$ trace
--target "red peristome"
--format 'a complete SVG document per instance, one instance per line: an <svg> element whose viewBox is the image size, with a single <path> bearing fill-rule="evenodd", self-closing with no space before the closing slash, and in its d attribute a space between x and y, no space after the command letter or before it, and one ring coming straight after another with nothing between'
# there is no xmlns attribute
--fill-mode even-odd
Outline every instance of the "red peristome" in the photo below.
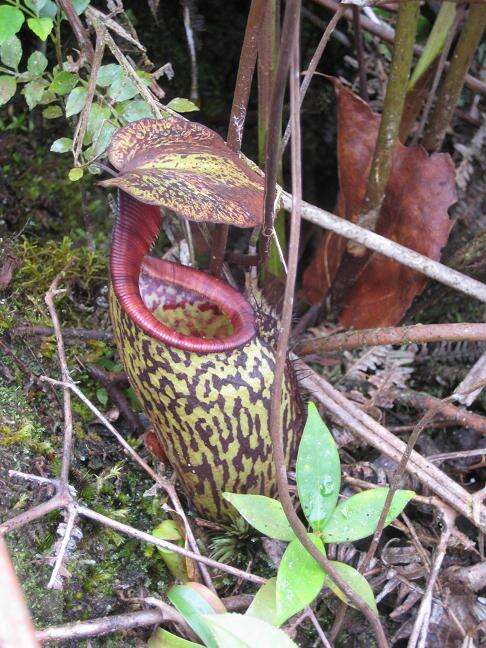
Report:
<svg viewBox="0 0 486 648"><path fill-rule="evenodd" d="M198 353L213 353L231 350L248 342L255 334L254 314L250 305L240 293L223 282L198 270L146 256L156 239L161 223L160 208L145 204L120 191L120 209L113 233L110 257L110 272L113 289L122 309L136 325L152 337L167 345ZM227 316L233 326L233 333L223 338L206 338L184 335L166 326L155 317L143 301L139 287L139 279L142 267L144 274L174 287L195 292L203 297L205 301L214 304Z"/></svg>

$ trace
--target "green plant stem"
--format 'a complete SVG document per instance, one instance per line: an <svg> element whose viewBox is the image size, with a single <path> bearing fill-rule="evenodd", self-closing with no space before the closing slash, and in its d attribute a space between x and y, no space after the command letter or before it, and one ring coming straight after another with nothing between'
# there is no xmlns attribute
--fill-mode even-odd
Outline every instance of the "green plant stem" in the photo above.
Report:
<svg viewBox="0 0 486 648"><path fill-rule="evenodd" d="M270 0L267 4L267 9L259 36L258 51L258 157L260 168L265 169L265 152L272 84L274 79L276 64L278 55L280 4L280 0ZM277 277L284 274L282 265L275 240L272 237L267 264L260 269L264 280L266 271ZM286 218L284 210L279 210L275 218L274 227L281 249L285 250L286 233L285 228ZM277 180L281 185L283 182L282 160L280 158L277 173Z"/></svg>
<svg viewBox="0 0 486 648"><path fill-rule="evenodd" d="M389 76L381 121L367 186L363 207L363 212L358 222L369 229L374 230L390 173L393 153L398 138L399 130L407 89L412 61L419 14L419 4L417 0L401 3L399 8L392 62Z"/></svg>
<svg viewBox="0 0 486 648"><path fill-rule="evenodd" d="M288 345L292 320L295 285L297 273L302 201L302 183L299 92L299 53L296 30L299 23L300 3L297 3L293 26L288 35L292 49L286 53L287 58L292 59L290 88L292 135L291 141L292 157L292 186L293 198L291 218L288 270L282 313L282 317L277 346L274 380L272 387L270 426L273 456L275 464L279 498L290 525L301 543L321 567L344 593L349 600L365 615L374 630L379 648L385 648L388 644L379 619L370 608L352 589L333 567L327 557L321 553L308 537L307 531L294 509L288 486L286 466L281 435L281 408L282 384L287 358ZM287 3L286 13L290 9ZM280 100L284 101L282 92Z"/></svg>
<svg viewBox="0 0 486 648"><path fill-rule="evenodd" d="M458 42L454 51L450 65L440 89L433 112L428 125L423 141L423 146L429 151L436 151L441 147L445 134L450 123L464 85L465 77L470 66L475 52L479 44L486 24L486 4L474 4L469 9L467 17Z"/></svg>

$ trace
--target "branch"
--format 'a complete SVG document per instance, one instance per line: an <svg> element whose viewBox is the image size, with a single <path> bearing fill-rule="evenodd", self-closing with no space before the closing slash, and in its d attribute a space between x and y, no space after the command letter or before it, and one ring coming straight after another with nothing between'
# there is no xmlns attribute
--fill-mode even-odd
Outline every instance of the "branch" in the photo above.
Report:
<svg viewBox="0 0 486 648"><path fill-rule="evenodd" d="M301 355L345 350L371 346L437 342L442 341L486 341L486 324L480 323L467 323L453 324L446 323L425 325L421 324L399 327L392 327L372 329L352 330L323 337L316 337L297 343L296 352Z"/></svg>
<svg viewBox="0 0 486 648"><path fill-rule="evenodd" d="M58 3L61 9L65 14L69 22L77 40L81 50L85 55L89 62L92 63L94 56L94 51L93 46L85 29L70 0L57 0Z"/></svg>
<svg viewBox="0 0 486 648"><path fill-rule="evenodd" d="M279 498L290 525L303 546L333 581L344 593L348 600L364 614L373 629L380 648L389 646L379 619L364 600L358 596L332 565L328 558L317 549L308 536L306 527L302 523L294 509L292 499L289 491L283 442L281 437L282 411L281 407L282 387L287 360L288 344L292 320L294 296L298 262L301 215L302 178L301 173L300 110L299 101L299 45L296 32L299 24L300 3L296 2L296 26L288 35L293 48L286 56L291 59L290 92L292 132L292 188L294 199L292 207L290 233L288 267L281 321L277 344L274 379L271 392L270 431ZM274 142L275 149L279 143ZM280 100L283 101L283 92ZM288 1L287 11L290 5Z"/></svg>
<svg viewBox="0 0 486 648"><path fill-rule="evenodd" d="M62 333L64 338L72 338L84 340L90 340L113 341L113 335L111 332L94 329L68 327L63 329ZM49 327L25 325L20 325L12 328L9 332L12 336L52 336L55 332L53 327Z"/></svg>
<svg viewBox="0 0 486 648"><path fill-rule="evenodd" d="M486 285L444 265L375 233L341 218L321 208L302 202L302 217L309 221L346 238L361 244L368 248L380 253L454 289L476 298L486 303ZM283 207L290 212L292 206L292 195L282 191L281 198Z"/></svg>

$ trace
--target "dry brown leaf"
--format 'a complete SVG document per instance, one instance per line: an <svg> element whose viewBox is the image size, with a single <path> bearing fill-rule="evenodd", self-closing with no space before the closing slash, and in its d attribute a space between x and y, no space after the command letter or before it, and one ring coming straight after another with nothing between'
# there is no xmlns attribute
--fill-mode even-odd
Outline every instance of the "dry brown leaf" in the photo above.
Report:
<svg viewBox="0 0 486 648"><path fill-rule="evenodd" d="M453 222L448 218L447 209L456 199L453 164L449 155L438 153L429 156L421 146L407 147L397 143L393 159L390 178L376 228L377 233L435 260L439 260L441 250L447 241ZM422 275L374 252L369 257L346 297L339 322L346 327L362 328L395 325L400 321L416 295L424 289L427 279ZM338 214L353 222L357 221L364 197L380 119L366 103L336 80L333 80L338 100L338 149L340 192L338 200ZM335 277L347 243L335 234L326 233L310 266L304 274L304 295L312 302L320 301L327 293Z"/></svg>

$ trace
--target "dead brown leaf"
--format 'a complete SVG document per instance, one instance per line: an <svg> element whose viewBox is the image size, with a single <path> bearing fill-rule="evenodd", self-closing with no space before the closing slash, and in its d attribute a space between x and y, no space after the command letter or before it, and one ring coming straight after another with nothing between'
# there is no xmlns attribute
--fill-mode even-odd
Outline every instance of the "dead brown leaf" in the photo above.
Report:
<svg viewBox="0 0 486 648"><path fill-rule="evenodd" d="M376 228L377 233L435 260L439 260L442 248L446 244L453 222L448 218L447 209L456 199L453 163L449 155L438 153L429 156L421 146L407 147L397 142L389 183ZM369 256L344 300L340 320L344 327L362 328L395 325L400 321L414 298L424 289L427 280L424 276L374 252ZM380 119L366 103L335 79L331 79L335 87L338 101L338 149L340 190L337 209L339 216L356 223L361 210L379 126ZM322 300L329 290L335 277L345 250L346 242L335 234L325 233L313 261L304 274L304 296L313 303Z"/></svg>

